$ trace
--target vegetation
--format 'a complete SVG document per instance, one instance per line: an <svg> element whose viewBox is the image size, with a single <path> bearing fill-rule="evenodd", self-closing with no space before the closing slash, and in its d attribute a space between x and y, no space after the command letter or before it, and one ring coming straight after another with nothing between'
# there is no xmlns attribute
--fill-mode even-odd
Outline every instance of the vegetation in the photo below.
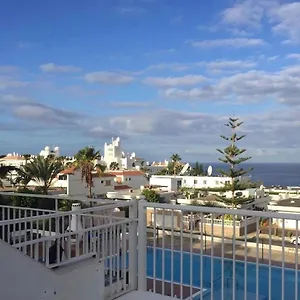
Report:
<svg viewBox="0 0 300 300"><path fill-rule="evenodd" d="M95 171L96 161L101 158L100 152L95 150L95 148L91 147L86 147L82 149L78 151L78 152L75 156L75 164L74 162L75 167L81 170L81 180L86 182L86 183L88 190L88 197L92 199L92 187L94 186L93 181L93 171Z"/></svg>
<svg viewBox="0 0 300 300"><path fill-rule="evenodd" d="M175 176L178 172L178 171L180 164L181 158L179 154L173 154L171 157L171 162L168 164L170 165L169 169L173 169L173 173Z"/></svg>
<svg viewBox="0 0 300 300"><path fill-rule="evenodd" d="M16 179L16 183L20 183L26 186L31 181L35 182L40 188L42 194L48 195L48 191L57 175L64 169L63 163L60 160L50 157L37 156L25 165L21 167L18 171L18 175Z"/></svg>
<svg viewBox="0 0 300 300"><path fill-rule="evenodd" d="M145 199L149 202L160 202L160 197L158 193L151 189L144 189L142 193L143 196L145 196Z"/></svg>
<svg viewBox="0 0 300 300"><path fill-rule="evenodd" d="M28 160L30 160L31 156L31 154L24 154L22 155L25 160L25 164L27 164Z"/></svg>
<svg viewBox="0 0 300 300"><path fill-rule="evenodd" d="M238 136L236 132L239 127L244 123L237 118L229 118L228 123L224 125L231 129L232 133L230 137L228 137L221 135L221 138L231 143L223 150L218 149L216 150L224 156L218 159L227 165L229 169L228 171L220 170L218 171L223 175L231 178L230 184L226 186L227 191L231 191L231 197L227 198L228 197L218 196L218 200L230 205L234 208L241 204L249 201L249 199L236 195L235 191L238 190L240 185L239 178L249 172L251 169L246 170L242 168L237 167L244 162L249 160L252 157L241 157L242 154L246 152L246 149L241 149L236 146L237 142L243 139L245 135Z"/></svg>
<svg viewBox="0 0 300 300"><path fill-rule="evenodd" d="M110 170L119 170L119 164L116 162L112 162L109 167Z"/></svg>
<svg viewBox="0 0 300 300"><path fill-rule="evenodd" d="M197 161L195 164L194 168L191 168L190 173L189 171L189 175L194 176L204 176L205 174L204 168L202 164L201 164Z"/></svg>
<svg viewBox="0 0 300 300"><path fill-rule="evenodd" d="M9 173L15 170L16 170L16 168L11 166L8 166L0 165L0 187L3 187L3 184L2 179L5 179Z"/></svg>

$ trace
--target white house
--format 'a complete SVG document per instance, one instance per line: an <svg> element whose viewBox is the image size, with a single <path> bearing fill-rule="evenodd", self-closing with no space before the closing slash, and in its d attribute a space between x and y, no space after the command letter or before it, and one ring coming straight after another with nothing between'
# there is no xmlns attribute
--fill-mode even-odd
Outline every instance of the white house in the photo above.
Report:
<svg viewBox="0 0 300 300"><path fill-rule="evenodd" d="M114 175L116 178L116 182L120 184L124 184L127 185L133 189L140 189L142 185L143 186L149 184L149 182L144 173L140 171L136 170L119 170L115 171L109 171L109 173Z"/></svg>
<svg viewBox="0 0 300 300"><path fill-rule="evenodd" d="M166 190L171 191L176 191L182 187L193 188L214 188L223 187L226 183L230 183L231 177L203 176L188 176L166 175L152 175L150 179L150 185L156 186L160 186L165 187Z"/></svg>
<svg viewBox="0 0 300 300"><path fill-rule="evenodd" d="M67 191L67 195L72 196L88 196L88 189L85 181L81 179L81 172L77 170L73 167L70 168L62 171L57 180L53 185L55 187L66 187ZM92 193L95 195L104 195L108 192L114 191L115 183L115 177L113 174L105 173L97 173L93 174L93 182Z"/></svg>
<svg viewBox="0 0 300 300"><path fill-rule="evenodd" d="M156 174L167 168L168 164L168 162L166 159L165 161L157 162L152 162L152 164L148 163L147 164L146 168L148 173L151 174Z"/></svg>
<svg viewBox="0 0 300 300"><path fill-rule="evenodd" d="M268 206L268 210L276 212L278 212L286 214L300 214L300 199L295 198L287 198L287 199L275 201L270 201L269 205ZM296 230L297 227L296 220L290 219L284 219L284 220L281 218L277 219L273 219L273 223L277 224L278 227L281 228L283 227L283 221L284 223L284 228L287 230ZM298 227L300 230L300 223L299 221Z"/></svg>

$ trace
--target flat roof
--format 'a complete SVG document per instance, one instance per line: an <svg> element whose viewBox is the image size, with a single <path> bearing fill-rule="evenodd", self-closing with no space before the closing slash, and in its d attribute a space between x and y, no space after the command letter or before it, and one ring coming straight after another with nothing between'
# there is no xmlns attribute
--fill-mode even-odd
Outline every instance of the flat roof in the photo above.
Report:
<svg viewBox="0 0 300 300"><path fill-rule="evenodd" d="M287 199L276 201L272 201L268 204L271 206L278 206L295 207L300 207L300 199L289 198Z"/></svg>

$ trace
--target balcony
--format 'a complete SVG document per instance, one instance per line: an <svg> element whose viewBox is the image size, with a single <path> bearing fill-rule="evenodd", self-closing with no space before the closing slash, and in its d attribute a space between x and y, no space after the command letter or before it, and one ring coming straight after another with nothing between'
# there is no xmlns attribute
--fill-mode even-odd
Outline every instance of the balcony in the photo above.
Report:
<svg viewBox="0 0 300 300"><path fill-rule="evenodd" d="M143 200L115 201L104 199L72 199L72 203L69 198L38 195L26 195L26 197L38 197L40 203L53 203L53 209L32 208L1 205L0 238L1 236L0 251L4 270L1 275L1 299L30 299L106 299L167 299L171 298L197 300L299 300L300 281L298 259L298 244L293 245L287 235L292 234L298 241L299 233L298 228L300 216L296 214L287 215L273 212L265 212L220 208L173 205L147 202ZM58 210L62 202L70 202L67 206L73 210L63 211ZM282 237L275 236L274 223L281 224L280 233ZM24 198L23 194L0 193L5 198L11 196ZM244 231L242 237L235 231L243 224ZM295 224L294 228L285 228L286 224ZM232 228L232 236L228 237L228 227ZM208 214L213 221L207 222Z"/></svg>

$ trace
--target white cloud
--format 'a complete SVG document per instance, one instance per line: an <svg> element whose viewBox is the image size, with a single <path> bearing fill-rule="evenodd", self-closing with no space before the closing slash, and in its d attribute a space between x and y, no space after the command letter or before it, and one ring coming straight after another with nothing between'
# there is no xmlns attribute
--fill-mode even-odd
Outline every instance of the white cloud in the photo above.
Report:
<svg viewBox="0 0 300 300"><path fill-rule="evenodd" d="M152 106L152 104L148 102L144 102L124 101L115 101L111 102L111 105L118 108L144 108Z"/></svg>
<svg viewBox="0 0 300 300"><path fill-rule="evenodd" d="M252 61L232 60L230 61L223 60L218 60L220 61L215 61L207 63L206 66L210 69L244 69L256 67L257 63Z"/></svg>
<svg viewBox="0 0 300 300"><path fill-rule="evenodd" d="M178 77L148 77L143 80L143 83L156 86L162 88L166 87L187 86L195 85L203 82L207 80L205 77L197 75L184 75L186 76Z"/></svg>
<svg viewBox="0 0 300 300"><path fill-rule="evenodd" d="M286 55L285 59L286 58L289 59L293 59L300 60L300 53L293 53Z"/></svg>
<svg viewBox="0 0 300 300"><path fill-rule="evenodd" d="M264 13L264 9L259 1L248 0L248 1L241 2L235 3L233 7L224 10L221 15L222 19L222 23L226 24L243 26L250 27L259 27Z"/></svg>
<svg viewBox="0 0 300 300"><path fill-rule="evenodd" d="M261 39L241 38L230 38L226 39L220 39L210 40L196 41L192 41L190 42L191 46L199 48L206 48L225 47L240 48L261 46L265 45L265 42Z"/></svg>
<svg viewBox="0 0 300 300"><path fill-rule="evenodd" d="M17 88L21 88L26 86L29 84L26 82L20 81L15 79L8 76L1 76L0 74L0 90L3 90Z"/></svg>
<svg viewBox="0 0 300 300"><path fill-rule="evenodd" d="M179 99L192 99L202 101L214 100L215 101L226 101L238 103L254 103L263 101L272 98L278 102L294 105L300 105L299 97L300 91L300 65L296 65L287 67L278 72L272 73L264 71L254 70L242 73L238 73L234 75L221 78L213 84L191 89L170 88L163 91L163 95L168 98Z"/></svg>
<svg viewBox="0 0 300 300"><path fill-rule="evenodd" d="M48 64L43 64L38 67L44 72L49 73L70 73L77 72L81 71L81 69L77 67L69 65L59 65L52 63L46 63Z"/></svg>
<svg viewBox="0 0 300 300"><path fill-rule="evenodd" d="M114 72L101 71L97 72L92 72L85 75L84 77L86 81L92 83L111 84L126 84L130 83L134 80L134 76L127 75L120 73Z"/></svg>
<svg viewBox="0 0 300 300"><path fill-rule="evenodd" d="M276 60L280 57L277 55L276 56L268 57L267 60L272 61Z"/></svg>
<svg viewBox="0 0 300 300"><path fill-rule="evenodd" d="M276 5L269 9L268 14L270 18L270 23L274 24L273 31L278 34L285 36L292 42L300 43L300 24L299 20L300 12L300 2L294 2L292 3L285 3L280 5Z"/></svg>

